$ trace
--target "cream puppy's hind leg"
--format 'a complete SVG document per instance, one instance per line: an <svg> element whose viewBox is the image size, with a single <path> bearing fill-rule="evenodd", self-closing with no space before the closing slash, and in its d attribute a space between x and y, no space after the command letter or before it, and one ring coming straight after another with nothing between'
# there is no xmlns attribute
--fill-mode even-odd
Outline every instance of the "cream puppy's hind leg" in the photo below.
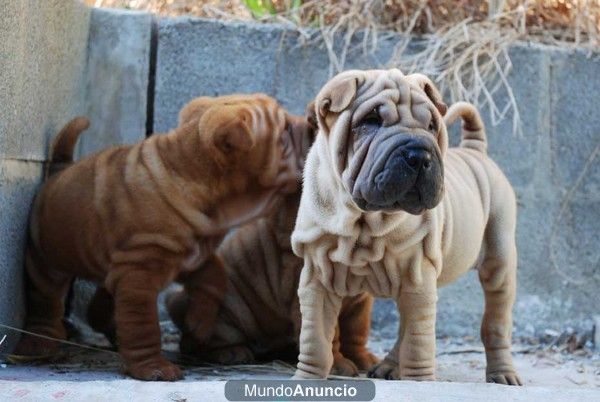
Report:
<svg viewBox="0 0 600 402"><path fill-rule="evenodd" d="M298 292L302 319L299 344L300 348L297 369L293 379L322 379L328 376L333 364L333 357L332 348L338 317L342 302L342 298L325 288L312 268L305 266L302 270Z"/></svg>

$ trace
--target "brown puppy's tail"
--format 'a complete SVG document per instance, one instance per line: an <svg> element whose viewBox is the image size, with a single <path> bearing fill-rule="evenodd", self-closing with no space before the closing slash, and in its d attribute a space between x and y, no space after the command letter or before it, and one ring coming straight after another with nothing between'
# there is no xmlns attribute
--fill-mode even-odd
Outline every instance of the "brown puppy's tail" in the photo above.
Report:
<svg viewBox="0 0 600 402"><path fill-rule="evenodd" d="M487 154L487 139L483 122L478 111L475 106L470 103L464 102L457 102L457 103L452 104L444 118L446 125L449 126L459 117L463 120L462 129L462 139L459 147L461 147L473 149Z"/></svg>
<svg viewBox="0 0 600 402"><path fill-rule="evenodd" d="M51 146L50 150L49 165L46 173L46 177L61 171L73 162L73 153L78 139L81 133L89 127L90 123L88 118L79 116L70 121L58 134L55 138Z"/></svg>

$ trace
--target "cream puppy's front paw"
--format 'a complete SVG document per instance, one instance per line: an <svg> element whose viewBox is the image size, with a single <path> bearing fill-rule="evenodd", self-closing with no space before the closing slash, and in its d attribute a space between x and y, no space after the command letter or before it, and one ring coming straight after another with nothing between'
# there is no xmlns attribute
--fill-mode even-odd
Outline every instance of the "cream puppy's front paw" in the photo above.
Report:
<svg viewBox="0 0 600 402"><path fill-rule="evenodd" d="M399 379L398 368L398 363L390 360L384 359L384 360L370 368L367 374L369 378L377 378L389 380L395 380Z"/></svg>
<svg viewBox="0 0 600 402"><path fill-rule="evenodd" d="M522 382L517 373L513 371L509 371L507 372L494 372L486 373L486 382L490 383L494 383L507 385L522 386Z"/></svg>
<svg viewBox="0 0 600 402"><path fill-rule="evenodd" d="M294 380L311 380L322 379L326 379L326 377L300 369L297 369L294 375L291 379Z"/></svg>

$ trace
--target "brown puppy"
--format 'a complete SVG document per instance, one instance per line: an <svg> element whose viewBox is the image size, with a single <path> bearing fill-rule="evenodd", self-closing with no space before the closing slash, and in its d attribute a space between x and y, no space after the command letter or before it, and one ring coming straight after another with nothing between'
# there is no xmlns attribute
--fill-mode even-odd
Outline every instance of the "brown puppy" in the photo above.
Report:
<svg viewBox="0 0 600 402"><path fill-rule="evenodd" d="M290 238L294 225L300 198L301 182L299 176L296 192L286 196L276 213L237 229L226 238L217 251L216 257L210 260L199 270L202 274L186 282L184 290L170 295L167 300L167 305L172 318L182 331L180 350L184 353L222 364L248 363L256 358L297 358L300 322L300 313L297 292L298 283L303 262L291 251ZM357 375L359 370L365 370L378 360L365 347L369 332L372 297L365 293L345 299L338 322L338 331L333 345L334 361L332 373L342 375ZM315 126L310 127L311 117L303 123L310 129L294 131L306 134L301 138L294 138L295 150L300 152L298 162L303 161L314 138ZM198 100L194 105L181 113L180 123L192 117L202 103ZM303 163L297 169L302 171Z"/></svg>
<svg viewBox="0 0 600 402"><path fill-rule="evenodd" d="M64 309L64 298L71 281L76 276L101 283L114 299L117 342L130 374L136 378L148 380L175 380L182 377L180 369L162 357L156 301L159 291L181 274L191 273L211 255L225 233L233 226L245 223L268 210L282 190L295 186L297 176L295 154L287 149L293 127L290 116L271 98L258 94L238 97L225 104L217 99L196 119L164 135L155 135L136 145L115 147L86 158L50 177L36 198L31 214L30 237L26 253L27 289L27 309L26 330L58 339L65 339L65 330L61 322ZM76 140L84 126L72 123L63 130L53 149L52 161L68 162ZM15 351L17 355L36 356L54 354L59 343L27 335L22 338Z"/></svg>

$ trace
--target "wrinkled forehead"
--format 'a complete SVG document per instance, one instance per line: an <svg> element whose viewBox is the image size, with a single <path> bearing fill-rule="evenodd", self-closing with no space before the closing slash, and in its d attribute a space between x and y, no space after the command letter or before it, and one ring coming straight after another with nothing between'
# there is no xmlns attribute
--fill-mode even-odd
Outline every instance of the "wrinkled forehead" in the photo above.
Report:
<svg viewBox="0 0 600 402"><path fill-rule="evenodd" d="M353 109L352 123L354 123L376 108L385 122L389 124L402 118L404 126L418 126L428 122L431 118L434 106L421 87L397 69L390 70L377 70L365 71L362 79L358 77L357 94L350 107Z"/></svg>
<svg viewBox="0 0 600 402"><path fill-rule="evenodd" d="M213 97L206 96L195 98L183 107L179 115L179 121L180 125L196 120L200 119L202 115L212 108L217 108L225 106L237 106L241 110L246 109L253 114L268 114L272 113L278 116L276 120L280 120L280 113L286 114L276 100L262 93L254 94L236 94Z"/></svg>

